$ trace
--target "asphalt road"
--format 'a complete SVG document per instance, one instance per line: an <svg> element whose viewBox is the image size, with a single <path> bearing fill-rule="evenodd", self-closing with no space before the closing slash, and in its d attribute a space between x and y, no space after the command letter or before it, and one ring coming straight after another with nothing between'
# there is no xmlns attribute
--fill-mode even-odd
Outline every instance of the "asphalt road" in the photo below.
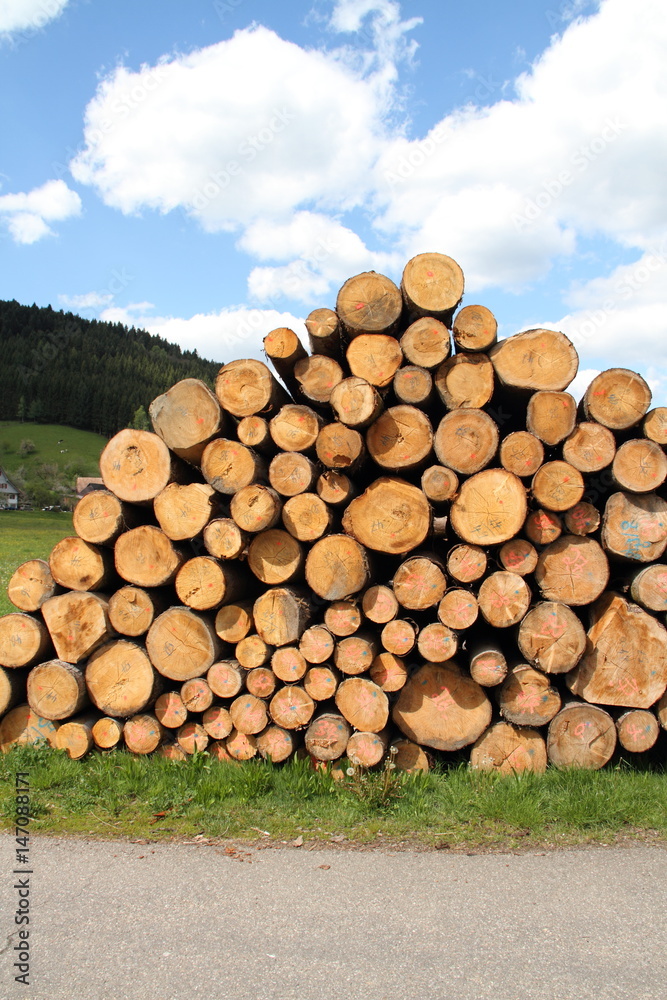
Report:
<svg viewBox="0 0 667 1000"><path fill-rule="evenodd" d="M4 1000L361 1000L663 1000L667 997L667 851L652 847L600 848L539 854L483 855L295 848L225 851L225 847L202 845L157 845L32 838L30 885L30 986L14 983L15 915L19 890L15 888L14 841L4 834L0 837L1 889L0 996Z"/></svg>

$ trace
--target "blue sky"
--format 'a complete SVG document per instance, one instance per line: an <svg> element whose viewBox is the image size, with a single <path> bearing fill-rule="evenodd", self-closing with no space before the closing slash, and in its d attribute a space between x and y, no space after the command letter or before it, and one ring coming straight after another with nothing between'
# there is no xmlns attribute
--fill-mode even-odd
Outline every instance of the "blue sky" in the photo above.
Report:
<svg viewBox="0 0 667 1000"><path fill-rule="evenodd" d="M465 303L482 302L496 313L502 336L540 324L570 334L581 355L580 387L603 367L633 367L650 380L656 403L667 404L667 59L667 7L662 0L539 0L444 2L425 0L298 0L287 5L263 0L1 0L0 5L0 296L143 326L217 361L261 354L261 338L277 324L303 331L303 319L312 308L332 305L345 278L372 267L398 280L404 263L417 252L434 249L457 258L466 275Z"/></svg>

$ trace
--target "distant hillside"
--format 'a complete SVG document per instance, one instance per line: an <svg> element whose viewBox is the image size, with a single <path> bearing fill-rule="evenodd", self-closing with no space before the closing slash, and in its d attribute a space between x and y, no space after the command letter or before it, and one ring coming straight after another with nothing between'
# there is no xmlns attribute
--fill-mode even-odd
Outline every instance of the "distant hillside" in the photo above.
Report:
<svg viewBox="0 0 667 1000"><path fill-rule="evenodd" d="M50 307L24 306L15 301L0 301L0 420L25 420L71 426L110 436L131 422L136 411L142 405L147 409L152 399L184 377L198 377L210 385L221 366L217 363L201 359L196 352L184 351L160 337L122 325L87 320L68 312L56 311Z"/></svg>

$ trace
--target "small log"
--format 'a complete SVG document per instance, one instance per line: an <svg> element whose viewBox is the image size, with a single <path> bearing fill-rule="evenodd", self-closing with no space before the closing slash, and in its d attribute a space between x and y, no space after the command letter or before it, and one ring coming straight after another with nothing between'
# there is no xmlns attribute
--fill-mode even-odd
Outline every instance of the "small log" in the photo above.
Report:
<svg viewBox="0 0 667 1000"><path fill-rule="evenodd" d="M169 729L178 729L187 721L188 715L188 711L179 692L175 691L169 691L160 695L155 702L154 711L156 717L162 726Z"/></svg>
<svg viewBox="0 0 667 1000"><path fill-rule="evenodd" d="M260 414L264 416L274 412L282 405L289 402L288 394L272 374L265 364L252 358L234 361L222 367L216 379L215 392L222 408L238 418Z"/></svg>
<svg viewBox="0 0 667 1000"><path fill-rule="evenodd" d="M172 741L168 739L160 745L157 750L157 755L169 760L181 762L187 760L188 756L176 741Z"/></svg>
<svg viewBox="0 0 667 1000"><path fill-rule="evenodd" d="M156 619L149 630L146 639L146 650L151 661L160 674L172 680L182 682L191 678L204 675L212 664L219 658L221 644L209 619L185 607L171 607Z"/></svg>
<svg viewBox="0 0 667 1000"><path fill-rule="evenodd" d="M468 676L451 660L444 664L426 663L414 673L400 692L392 713L393 720L405 735L417 743L440 750L453 751L475 742L490 723L492 714L491 703L480 686Z"/></svg>
<svg viewBox="0 0 667 1000"><path fill-rule="evenodd" d="M393 472L404 472L417 467L430 455L433 445L433 431L428 417L420 410L413 406L399 405L386 410L371 426L366 433L366 443L370 456L381 469Z"/></svg>
<svg viewBox="0 0 667 1000"><path fill-rule="evenodd" d="M345 718L340 714L329 712L320 715L310 723L305 735L305 745L308 752L315 760L328 762L339 759L345 752L352 730Z"/></svg>
<svg viewBox="0 0 667 1000"><path fill-rule="evenodd" d="M282 511L282 521L285 528L297 541L308 542L315 541L329 531L332 525L333 519L332 513L326 503L316 493L302 493L287 500Z"/></svg>
<svg viewBox="0 0 667 1000"><path fill-rule="evenodd" d="M31 666L43 660L51 646L51 637L43 621L25 613L13 612L0 617L0 665L9 668L18 668ZM52 602L59 599L53 597Z"/></svg>
<svg viewBox="0 0 667 1000"><path fill-rule="evenodd" d="M622 368L613 368L602 372L593 379L586 391L582 401L583 409L587 419L595 421L612 430L625 430L638 424L646 415L651 403L651 391L647 383L638 373Z"/></svg>
<svg viewBox="0 0 667 1000"><path fill-rule="evenodd" d="M563 391L577 375L578 356L574 345L563 333L541 329L535 329L519 333L502 340L489 350L489 355L497 378L501 385L517 389Z"/></svg>
<svg viewBox="0 0 667 1000"><path fill-rule="evenodd" d="M268 725L256 738L257 749L263 759L269 760L273 763L280 763L288 759L296 751L297 741L294 733L275 725Z"/></svg>
<svg viewBox="0 0 667 1000"><path fill-rule="evenodd" d="M547 739L547 750L549 762L558 768L578 768L594 770L602 768L611 758L616 745L616 730L613 719L605 710L596 705L573 702L565 705L549 724Z"/></svg>
<svg viewBox="0 0 667 1000"><path fill-rule="evenodd" d="M400 657L406 656L414 648L416 640L416 630L413 624L407 621L399 619L394 619L386 624L381 631L380 637L383 648L388 652Z"/></svg>
<svg viewBox="0 0 667 1000"><path fill-rule="evenodd" d="M258 634L251 634L240 641L236 646L234 651L236 659L240 665L246 671L263 665L269 661L272 655L273 649Z"/></svg>
<svg viewBox="0 0 667 1000"><path fill-rule="evenodd" d="M363 545L375 550L396 555L405 553L421 545L427 536L431 525L431 508L421 490L400 479L392 477L382 477L374 481L362 495L351 501L346 510L342 522L343 530ZM313 549L326 543L327 539L323 539L315 544Z"/></svg>
<svg viewBox="0 0 667 1000"><path fill-rule="evenodd" d="M488 559L485 551L478 545L464 543L457 545L450 549L447 558L447 573L460 583L472 583L483 577L486 572Z"/></svg>
<svg viewBox="0 0 667 1000"><path fill-rule="evenodd" d="M379 335L392 332L396 327L402 311L402 302L401 293L395 284L386 276L372 271L361 273L348 279L343 285L337 295L336 310L338 317L349 337L358 338L359 335L368 334Z"/></svg>
<svg viewBox="0 0 667 1000"><path fill-rule="evenodd" d="M316 353L314 356L304 358L297 363L294 370L294 376L301 396L308 404L321 407L330 402L332 391L344 378L343 370L335 359Z"/></svg>
<svg viewBox="0 0 667 1000"><path fill-rule="evenodd" d="M104 716L95 721L92 728L92 734L94 743L99 749L106 750L116 747L121 741L123 735L124 725L123 721L112 717Z"/></svg>
<svg viewBox="0 0 667 1000"><path fill-rule="evenodd" d="M373 585L365 591L362 597L362 610L365 617L377 624L385 624L397 616L399 605L395 593L391 588L384 585Z"/></svg>
<svg viewBox="0 0 667 1000"><path fill-rule="evenodd" d="M58 588L53 578L47 561L40 559L33 559L20 564L10 578L7 590L7 595L14 606L23 612L34 612L39 610L45 602L55 595Z"/></svg>
<svg viewBox="0 0 667 1000"><path fill-rule="evenodd" d="M313 625L304 631L299 641L299 651L308 664L321 664L331 659L335 645L333 637L328 629L322 625Z"/></svg>
<svg viewBox="0 0 667 1000"><path fill-rule="evenodd" d="M34 712L28 704L22 704L11 709L0 721L0 752L7 753L12 746L30 744L39 744L45 741L51 746L55 746L55 737L60 723L45 719Z"/></svg>
<svg viewBox="0 0 667 1000"><path fill-rule="evenodd" d="M585 501L581 501L572 508L565 512L564 519L565 529L571 534L583 536L594 533L600 525L601 519L600 512L591 504Z"/></svg>
<svg viewBox="0 0 667 1000"><path fill-rule="evenodd" d="M535 500L544 508L551 511L560 512L570 509L578 503L582 498L585 488L584 480L582 474L572 466L565 462L558 460L543 464L533 478L531 485L531 493Z"/></svg>
<svg viewBox="0 0 667 1000"><path fill-rule="evenodd" d="M528 662L547 674L557 674L566 673L574 668L581 658L586 648L586 635L582 623L568 605L552 601L540 602L528 612L521 622L517 640L520 651Z"/></svg>
<svg viewBox="0 0 667 1000"><path fill-rule="evenodd" d="M523 525L527 511L526 491L519 478L502 469L486 469L472 476L462 484L459 494L452 503L450 514L451 525L463 541L478 545L501 544L516 535Z"/></svg>
<svg viewBox="0 0 667 1000"><path fill-rule="evenodd" d="M268 424L271 436L278 449L285 452L304 452L313 449L323 423L322 419L314 410L307 406L298 404L285 404Z"/></svg>
<svg viewBox="0 0 667 1000"><path fill-rule="evenodd" d="M493 640L477 641L470 650L470 661L469 668L471 677L479 684L484 687L494 687L502 684L508 674L508 666L506 658L502 650Z"/></svg>
<svg viewBox="0 0 667 1000"><path fill-rule="evenodd" d="M123 735L126 746L131 752L142 755L150 754L157 748L164 738L165 731L154 715L146 713L136 715L126 721L124 728Z"/></svg>
<svg viewBox="0 0 667 1000"><path fill-rule="evenodd" d="M540 439L527 431L514 431L506 436L501 443L499 454L500 464L505 470L519 477L533 477L544 461L544 448Z"/></svg>
<svg viewBox="0 0 667 1000"><path fill-rule="evenodd" d="M221 660L211 665L206 675L207 683L215 696L226 699L233 698L243 689L246 673L236 660Z"/></svg>
<svg viewBox="0 0 667 1000"><path fill-rule="evenodd" d="M405 358L412 365L424 369L435 369L448 358L451 352L451 345L449 331L445 324L429 316L424 316L409 325L400 340L400 345Z"/></svg>
<svg viewBox="0 0 667 1000"><path fill-rule="evenodd" d="M249 536L243 532L231 518L216 518L206 525L203 532L203 541L207 552L212 556L221 560L228 560L240 558L249 544Z"/></svg>
<svg viewBox="0 0 667 1000"><path fill-rule="evenodd" d="M348 366L352 374L364 379L372 385L381 388L389 385L403 361L403 355L399 344L394 337L381 334L361 334L352 341L346 351L346 358Z"/></svg>
<svg viewBox="0 0 667 1000"><path fill-rule="evenodd" d="M327 471L318 477L316 484L316 490L317 494L327 505L335 508L348 503L354 497L354 490L351 480L344 474L333 471Z"/></svg>
<svg viewBox="0 0 667 1000"><path fill-rule="evenodd" d="M147 632L155 617L166 608L164 598L158 593L146 590L130 585L119 588L109 599L108 608L108 616L111 627L116 633L134 638L140 637Z"/></svg>
<svg viewBox="0 0 667 1000"><path fill-rule="evenodd" d="M563 442L562 453L565 460L579 471L583 473L590 473L599 471L607 467L612 463L616 450L616 442L613 434L609 429L598 423L581 421L574 429L568 438Z"/></svg>
<svg viewBox="0 0 667 1000"><path fill-rule="evenodd" d="M258 634L265 642L274 646L284 646L298 642L312 615L312 610L308 594L301 589L290 587L273 587L258 597L253 606L253 617Z"/></svg>
<svg viewBox="0 0 667 1000"><path fill-rule="evenodd" d="M639 709L634 709L623 713L616 719L616 725L618 741L625 750L635 753L645 752L656 744L660 731L660 726L656 715L651 711Z"/></svg>
<svg viewBox="0 0 667 1000"><path fill-rule="evenodd" d="M237 426L236 431L238 439L243 445L262 455L273 455L276 451L275 445L271 437L269 429L269 422L263 417L256 415L251 415L241 419Z"/></svg>
<svg viewBox="0 0 667 1000"><path fill-rule="evenodd" d="M282 646L274 651L271 658L271 668L276 677L285 683L293 683L302 679L306 674L308 667L307 661L299 649L294 646Z"/></svg>
<svg viewBox="0 0 667 1000"><path fill-rule="evenodd" d="M238 733L234 728L224 742L224 749L232 760L239 761L243 761L251 759L257 755L257 744L256 737L251 735ZM215 754L220 759L226 759L219 751Z"/></svg>
<svg viewBox="0 0 667 1000"><path fill-rule="evenodd" d="M532 394L528 402L526 413L526 430L534 435L547 446L554 446L563 441L571 435L575 427L577 413L577 404L571 393L541 390Z"/></svg>
<svg viewBox="0 0 667 1000"><path fill-rule="evenodd" d="M442 402L447 409L468 408L480 409L490 402L494 392L495 381L494 370L490 360L486 354L473 354L459 353L442 364L435 373L435 386Z"/></svg>
<svg viewBox="0 0 667 1000"><path fill-rule="evenodd" d="M85 668L85 682L91 701L104 714L122 718L139 713L153 705L161 690L162 683L145 652L140 646L126 640L108 642L91 656Z"/></svg>
<svg viewBox="0 0 667 1000"><path fill-rule="evenodd" d="M351 473L357 470L363 462L366 454L363 436L358 431L339 422L334 422L324 426L319 433L316 444L316 451L318 459L325 467L338 470L343 469Z"/></svg>
<svg viewBox="0 0 667 1000"><path fill-rule="evenodd" d="M330 404L333 411L339 421L349 427L360 430L369 426L375 421L382 411L383 407L383 401L377 389L364 378L354 375L343 380L335 386L331 393Z"/></svg>
<svg viewBox="0 0 667 1000"><path fill-rule="evenodd" d="M90 593L73 592L51 598L42 606L42 614L55 648L58 658L71 663L78 663L90 656L94 650L110 639L112 634L108 616L108 602L102 596Z"/></svg>
<svg viewBox="0 0 667 1000"><path fill-rule="evenodd" d="M337 708L352 727L363 732L369 732L378 733L385 729L389 715L389 702L387 696L378 685L369 679L353 676L341 682L336 692L335 703Z"/></svg>
<svg viewBox="0 0 667 1000"><path fill-rule="evenodd" d="M377 655L373 661L369 673L370 679L384 691L389 693L398 691L406 684L409 675L403 659L394 654L385 651Z"/></svg>
<svg viewBox="0 0 667 1000"><path fill-rule="evenodd" d="M105 487L123 501L147 505L172 481L186 481L188 468L176 458L158 435L142 430L124 429L114 436L105 447L100 458L100 471Z"/></svg>
<svg viewBox="0 0 667 1000"><path fill-rule="evenodd" d="M306 456L297 452L281 452L272 458L268 472L268 477L271 485L281 496L292 497L311 490L317 479L318 474L316 465Z"/></svg>
<svg viewBox="0 0 667 1000"><path fill-rule="evenodd" d="M640 569L632 578L629 589L632 599L646 609L663 612L667 610L667 565L656 563Z"/></svg>
<svg viewBox="0 0 667 1000"><path fill-rule="evenodd" d="M0 666L0 717L6 713L16 705L26 701L26 683L28 675L28 670L12 669L6 669Z"/></svg>
<svg viewBox="0 0 667 1000"><path fill-rule="evenodd" d="M188 378L178 382L163 394L154 399L149 408L149 413L154 430L172 451L182 459L194 465L199 465L204 448L209 441L223 432L225 420L217 398L201 380Z"/></svg>
<svg viewBox="0 0 667 1000"><path fill-rule="evenodd" d="M654 494L640 496L619 492L608 497L603 515L601 540L605 551L612 555L625 559L644 563L653 562L661 557L667 547L667 501Z"/></svg>
<svg viewBox="0 0 667 1000"><path fill-rule="evenodd" d="M480 305L468 305L460 310L456 315L453 322L453 335L456 346L459 351L486 351L497 342L497 321L493 314L487 307Z"/></svg>
<svg viewBox="0 0 667 1000"><path fill-rule="evenodd" d="M418 652L425 661L439 663L449 660L456 654L458 647L458 641L455 633L448 627L439 622L427 624L420 632L417 641Z"/></svg>
<svg viewBox="0 0 667 1000"><path fill-rule="evenodd" d="M228 751L226 745L227 739L215 740L211 742L207 748L207 753L218 761L226 763L234 764L238 763L237 759ZM238 735L240 740L250 740L255 738ZM186 755L178 747L178 749L183 756L181 759L186 759Z"/></svg>
<svg viewBox="0 0 667 1000"><path fill-rule="evenodd" d="M251 632L254 626L252 611L253 606L251 602L232 602L231 604L225 605L217 611L215 622L215 630L220 639L228 643L237 643Z"/></svg>
<svg viewBox="0 0 667 1000"><path fill-rule="evenodd" d="M505 570L516 573L521 576L529 575L535 570L538 559L538 554L536 549L528 540L516 538L504 543L499 552L498 556L502 565Z"/></svg>
<svg viewBox="0 0 667 1000"><path fill-rule="evenodd" d="M167 485L163 491L155 498L153 506L161 530L173 541L180 541L191 539L200 534L217 511L219 497L213 487L207 484L195 483L184 485L173 483Z"/></svg>
<svg viewBox="0 0 667 1000"><path fill-rule="evenodd" d="M467 591L459 588L452 588L446 592L439 604L437 614L441 623L452 630L464 630L471 627L478 618L479 610L478 602L475 596Z"/></svg>
<svg viewBox="0 0 667 1000"><path fill-rule="evenodd" d="M394 377L392 384L393 391L399 404L414 406L422 410L429 408L433 399L433 379L431 373L424 368L410 365L398 369Z"/></svg>
<svg viewBox="0 0 667 1000"><path fill-rule="evenodd" d="M524 530L530 541L536 545L544 546L556 541L562 535L563 527L561 519L555 512L539 509L530 513L526 519L524 526Z"/></svg>
<svg viewBox="0 0 667 1000"><path fill-rule="evenodd" d="M61 660L56 659L43 662L33 667L27 678L27 700L30 706L38 715L51 720L62 720L79 712L88 705L88 696L83 671L78 667Z"/></svg>
<svg viewBox="0 0 667 1000"><path fill-rule="evenodd" d="M214 698L214 694L207 681L203 676L186 680L180 689L181 698L185 707L188 712L197 713L203 713L212 705Z"/></svg>
<svg viewBox="0 0 667 1000"><path fill-rule="evenodd" d="M267 471L264 459L249 448L237 441L217 437L207 445L201 458L201 470L206 482L221 494L232 495L242 488L266 477Z"/></svg>
<svg viewBox="0 0 667 1000"><path fill-rule="evenodd" d="M361 611L357 603L349 600L333 601L324 611L324 623L327 629L336 637L345 637L353 635L359 629L362 619Z"/></svg>
<svg viewBox="0 0 667 1000"><path fill-rule="evenodd" d="M577 606L591 603L597 599L606 587L610 573L608 561L600 545L593 538L568 535L564 535L545 548L540 554L535 572L535 579L544 599Z"/></svg>
<svg viewBox="0 0 667 1000"><path fill-rule="evenodd" d="M336 311L326 308L319 308L312 311L305 320L305 325L308 332L309 343L312 355L322 355L332 358L340 358L341 348L341 338L340 323Z"/></svg>
<svg viewBox="0 0 667 1000"><path fill-rule="evenodd" d="M498 693L498 701L501 714L508 722L522 726L541 726L549 723L561 708L561 696L551 684L547 676L526 664L518 664L510 670Z"/></svg>
<svg viewBox="0 0 667 1000"><path fill-rule="evenodd" d="M249 693L243 693L234 700L230 706L229 711L234 726L239 733L250 735L256 735L264 729L269 721L265 702Z"/></svg>
<svg viewBox="0 0 667 1000"><path fill-rule="evenodd" d="M516 624L524 617L530 605L531 597L531 592L524 579L516 573L504 571L498 571L493 573L482 582L477 595L480 611L487 622L495 628L506 628Z"/></svg>
<svg viewBox="0 0 667 1000"><path fill-rule="evenodd" d="M467 408L460 408L446 414L440 422L434 436L434 448L439 461L459 474L469 476L480 471L491 462L498 449L499 437L498 427L494 420L482 410Z"/></svg>
<svg viewBox="0 0 667 1000"><path fill-rule="evenodd" d="M428 500L435 504L440 504L453 499L459 489L459 479L454 471L442 465L433 465L425 470L421 478L421 487Z"/></svg>
<svg viewBox="0 0 667 1000"><path fill-rule="evenodd" d="M586 651L575 668L566 675L566 682L571 692L587 701L598 704L646 709L653 705L663 694L667 685L667 630L652 616L619 595L610 592L603 595L591 610L591 626L587 632L588 641Z"/></svg>
<svg viewBox="0 0 667 1000"><path fill-rule="evenodd" d="M442 600L447 587L447 581L443 565L437 557L426 554L417 554L405 560L395 572L392 585L395 596L402 607L411 610L424 610L434 606Z"/></svg>
<svg viewBox="0 0 667 1000"><path fill-rule="evenodd" d="M330 666L325 664L310 666L303 679L303 686L305 690L314 701L327 701L333 697L340 681L340 676L338 672Z"/></svg>
<svg viewBox="0 0 667 1000"><path fill-rule="evenodd" d="M259 699L270 699L276 691L278 675L272 669L265 667L258 667L247 672L246 679L246 688L249 693Z"/></svg>
<svg viewBox="0 0 667 1000"><path fill-rule="evenodd" d="M287 685L276 692L269 705L269 713L274 723L283 728L290 730L300 729L308 725L313 715L315 708L315 702L301 685Z"/></svg>
<svg viewBox="0 0 667 1000"><path fill-rule="evenodd" d="M60 586L69 590L84 591L99 590L109 583L112 577L113 565L110 553L75 536L62 538L53 548L49 557L49 567L54 580Z"/></svg>
<svg viewBox="0 0 667 1000"><path fill-rule="evenodd" d="M122 532L141 523L140 508L124 503L113 494L105 490L95 490L80 499L73 511L73 527L77 536L94 545L111 545Z"/></svg>
<svg viewBox="0 0 667 1000"><path fill-rule="evenodd" d="M191 755L197 752L202 752L206 750L209 742L209 735L201 724L192 720L183 724L177 732L177 743L186 754Z"/></svg>
<svg viewBox="0 0 667 1000"><path fill-rule="evenodd" d="M249 583L239 567L229 562L223 563L208 555L195 557L185 562L178 572L174 582L177 597L180 603L199 611L217 609L223 602L231 602L245 595Z"/></svg>
<svg viewBox="0 0 667 1000"><path fill-rule="evenodd" d="M351 764L357 767L370 768L380 763L386 753L388 742L388 735L385 731L381 733L361 732L357 731L351 735L346 748L346 755Z"/></svg>
<svg viewBox="0 0 667 1000"><path fill-rule="evenodd" d="M251 484L242 488L234 494L230 506L230 514L237 526L245 533L256 533L274 527L280 519L283 501L276 491L267 486L259 484Z"/></svg>
<svg viewBox="0 0 667 1000"><path fill-rule="evenodd" d="M428 757L424 750L417 744L407 739L402 738L392 740L392 748L396 750L396 754L393 757L393 762L397 770L407 773L428 772L430 768L430 765Z"/></svg>
<svg viewBox="0 0 667 1000"><path fill-rule="evenodd" d="M529 771L543 774L547 765L547 754L545 739L537 730L523 726L516 726L506 722L498 722L491 726L476 742L471 750L470 762L473 769L504 774L514 774Z"/></svg>
<svg viewBox="0 0 667 1000"><path fill-rule="evenodd" d="M648 439L640 438L627 441L621 445L616 452L612 465L612 474L620 489L635 493L648 493L660 487L667 477L667 457L664 452L662 446Z"/></svg>
<svg viewBox="0 0 667 1000"><path fill-rule="evenodd" d="M253 574L265 585L275 585L288 582L302 575L304 563L304 550L302 545L288 533L280 529L269 529L256 534L248 547L247 564Z"/></svg>
<svg viewBox="0 0 667 1000"><path fill-rule="evenodd" d="M307 353L296 333L289 328L281 327L271 331L264 337L263 344L265 354L272 363L280 378L288 384L293 381L295 364L307 357Z"/></svg>
<svg viewBox="0 0 667 1000"><path fill-rule="evenodd" d="M93 725L97 719L97 715L82 715L77 718L71 719L67 722L60 725L55 735L53 743L54 747L61 750L65 750L69 758L76 760L83 758L93 746L94 742L92 733Z"/></svg>
<svg viewBox="0 0 667 1000"><path fill-rule="evenodd" d="M121 579L137 586L150 588L165 586L173 582L179 569L186 558L183 550L176 547L172 541L157 527L145 524L122 534L115 543L114 554L116 570Z"/></svg>
<svg viewBox="0 0 667 1000"><path fill-rule="evenodd" d="M306 581L314 593L325 600L332 601L343 599L359 592L369 583L370 571L367 554L364 547L354 538L339 534L333 534L320 539L314 543L307 556L305 569ZM347 517L356 500L346 510Z"/></svg>
<svg viewBox="0 0 667 1000"><path fill-rule="evenodd" d="M464 275L458 263L450 257L437 252L426 252L413 257L406 265L402 273L401 289L407 309L413 315L437 317L450 326L454 312L462 298L464 289Z"/></svg>
<svg viewBox="0 0 667 1000"><path fill-rule="evenodd" d="M336 667L342 674L353 676L365 673L369 670L379 651L378 642L372 633L349 636L339 641L336 645L334 652L333 660Z"/></svg>
<svg viewBox="0 0 667 1000"><path fill-rule="evenodd" d="M642 426L643 433L645 437L663 446L667 445L667 407L662 406L651 409L645 416Z"/></svg>
<svg viewBox="0 0 667 1000"><path fill-rule="evenodd" d="M223 740L232 732L233 726L230 714L227 708L221 705L213 705L204 712L202 719L202 725L211 740Z"/></svg>

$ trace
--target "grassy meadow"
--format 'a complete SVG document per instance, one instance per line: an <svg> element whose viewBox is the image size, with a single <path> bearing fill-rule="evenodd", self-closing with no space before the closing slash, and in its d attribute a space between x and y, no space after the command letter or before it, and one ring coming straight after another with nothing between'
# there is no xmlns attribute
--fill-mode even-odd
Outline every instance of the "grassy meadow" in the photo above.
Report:
<svg viewBox="0 0 667 1000"><path fill-rule="evenodd" d="M107 439L100 435L59 425L11 421L0 421L0 464L10 478L12 473L23 465L27 478L43 463L56 464L66 472L72 468L74 475L99 476L99 457ZM21 456L19 450L22 440L32 440L36 450L29 455Z"/></svg>
<svg viewBox="0 0 667 1000"><path fill-rule="evenodd" d="M16 610L8 599L6 591L9 580L17 566L29 559L36 558L48 559L49 554L54 545L62 538L73 533L71 513L62 512L27 511L0 511L0 615Z"/></svg>

